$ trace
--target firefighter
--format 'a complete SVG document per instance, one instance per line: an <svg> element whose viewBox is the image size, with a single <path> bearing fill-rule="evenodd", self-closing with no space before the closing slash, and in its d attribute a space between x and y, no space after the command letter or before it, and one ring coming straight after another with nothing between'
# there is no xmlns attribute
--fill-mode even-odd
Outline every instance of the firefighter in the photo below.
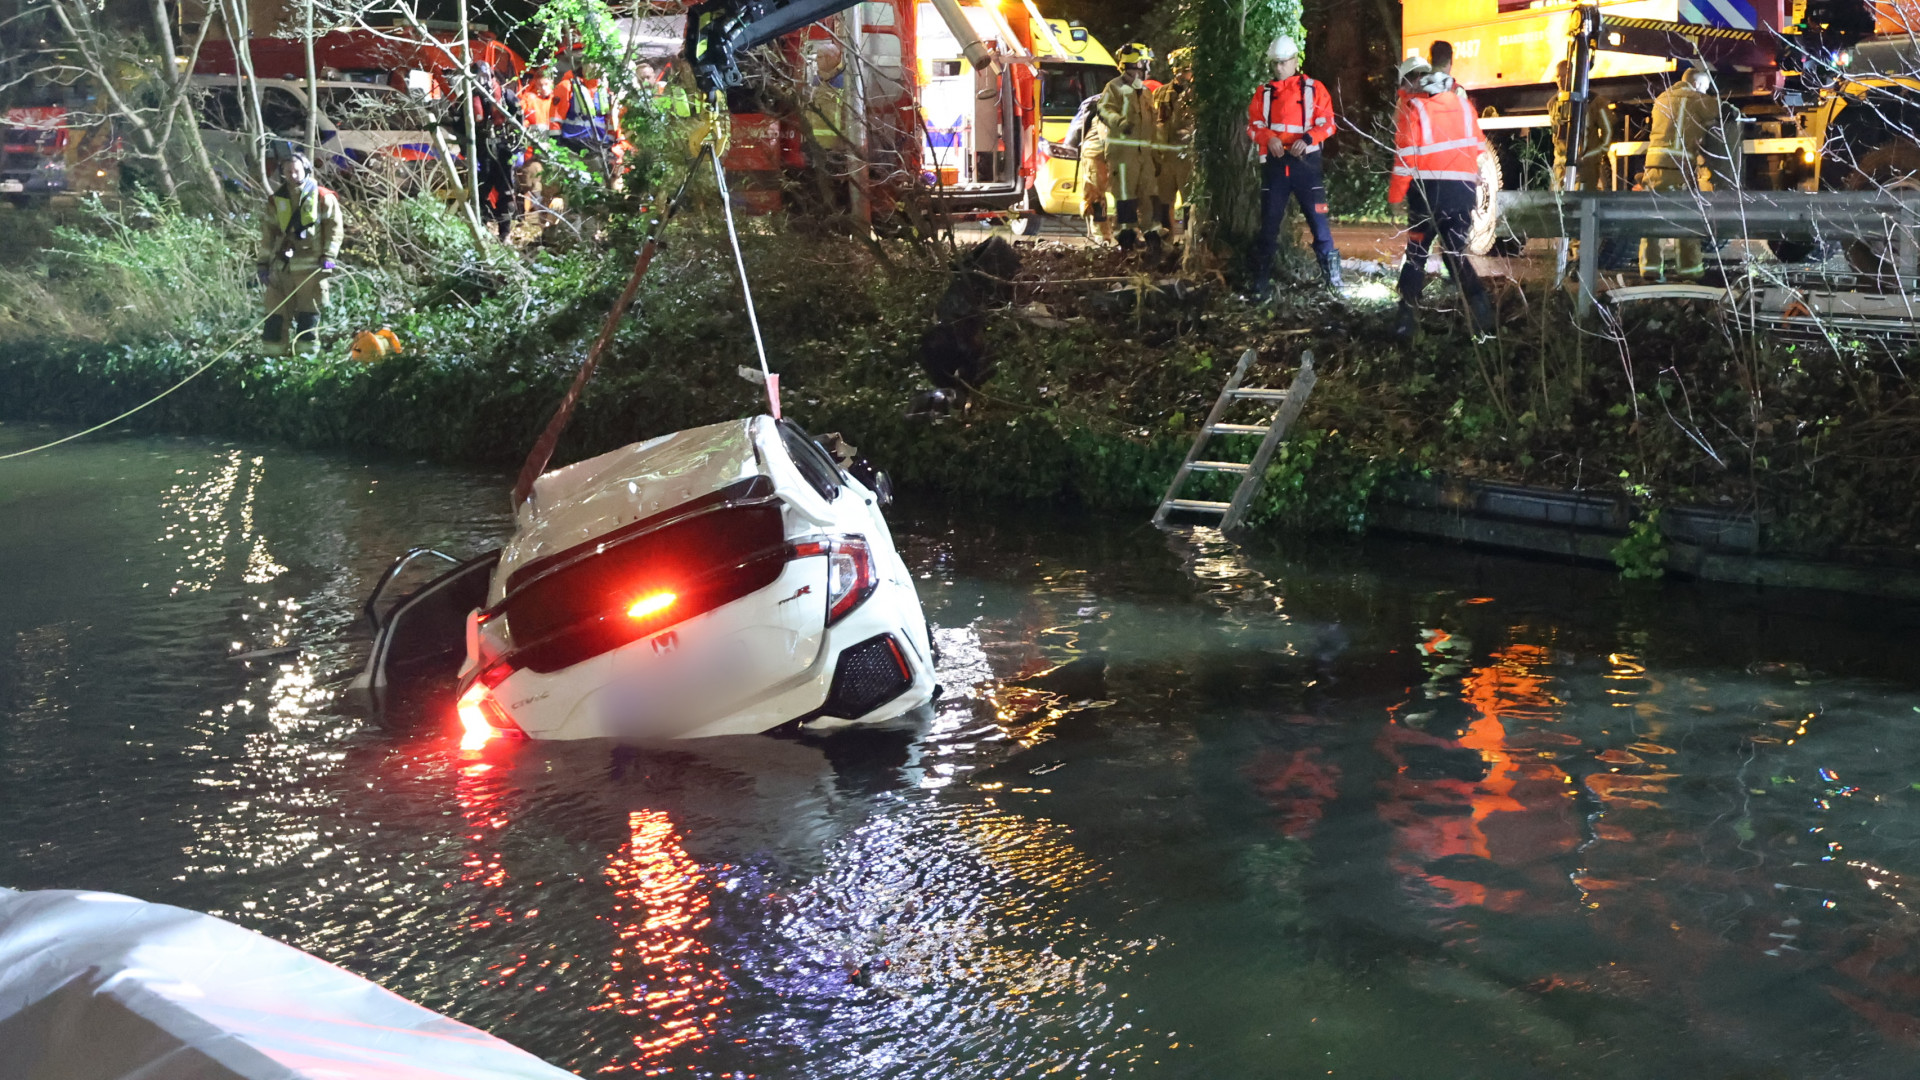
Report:
<svg viewBox="0 0 1920 1080"><path fill-rule="evenodd" d="M1114 240L1113 222L1108 218L1106 204L1109 182L1105 129L1099 117L1098 106L1101 95L1095 94L1083 99L1064 143L1078 153L1081 183L1081 213L1090 222L1089 234L1096 233L1104 243L1111 244Z"/></svg>
<svg viewBox="0 0 1920 1080"><path fill-rule="evenodd" d="M1161 228L1177 239L1181 231L1173 215L1178 201L1194 172L1193 143L1196 121L1192 81L1192 50L1191 46L1171 51L1167 57L1172 73L1170 80L1155 94L1156 119L1161 145L1155 154L1155 215Z"/></svg>
<svg viewBox="0 0 1920 1080"><path fill-rule="evenodd" d="M1105 86L1096 109L1106 131L1106 163L1109 181L1116 203L1117 243L1124 251L1133 248L1139 239L1140 201L1155 191L1153 172L1153 146L1158 142L1156 118L1150 95L1144 84L1153 55L1149 47L1137 42L1121 46L1115 57L1120 73Z"/></svg>
<svg viewBox="0 0 1920 1080"><path fill-rule="evenodd" d="M263 326L263 353L274 357L289 354L288 327L291 322L293 352L317 352L317 322L327 299L328 281L334 273L343 238L343 213L336 193L316 183L309 159L284 141L275 142L269 154L277 170L278 184L268 198L262 223L262 242L257 267L267 313Z"/></svg>
<svg viewBox="0 0 1920 1080"><path fill-rule="evenodd" d="M1330 95L1325 85L1301 73L1298 44L1290 37L1280 36L1271 43L1266 54L1273 67L1274 79L1256 90L1248 107L1248 134L1263 163L1262 226L1255 254L1253 297L1260 300L1268 299L1280 229L1290 200L1297 201L1313 237L1313 247L1329 288L1343 286L1339 257L1328 225L1328 201L1323 180L1321 146L1335 131Z"/></svg>
<svg viewBox="0 0 1920 1080"><path fill-rule="evenodd" d="M1696 64L1655 100L1652 112L1644 184L1651 192L1707 188L1696 171L1696 161L1707 151L1709 139L1720 136L1721 107L1708 70ZM1639 264L1641 276L1657 281L1666 280L1666 263L1663 238L1643 238L1640 245ZM1678 238L1678 260L1673 277L1697 280L1704 272L1701 242L1696 238Z"/></svg>
<svg viewBox="0 0 1920 1080"><path fill-rule="evenodd" d="M1587 105L1583 138L1575 175L1577 190L1600 191L1610 187L1611 175L1607 166L1609 146L1613 140L1613 118L1604 103L1590 97ZM1554 190L1565 189L1573 111L1571 63L1562 59L1555 70L1559 91L1549 108L1549 119L1554 151L1554 166L1551 185Z"/></svg>
<svg viewBox="0 0 1920 1080"><path fill-rule="evenodd" d="M1409 242L1399 280L1400 301L1394 334L1404 341L1413 337L1418 302L1426 281L1426 264L1432 242L1439 240L1446 267L1465 298L1475 331L1490 332L1495 324L1491 305L1465 250L1477 196L1479 158L1485 143L1469 102L1456 91L1450 76L1432 71L1426 62L1414 57L1402 62L1397 69L1402 96L1397 109L1395 162L1389 185L1389 205L1408 208Z"/></svg>

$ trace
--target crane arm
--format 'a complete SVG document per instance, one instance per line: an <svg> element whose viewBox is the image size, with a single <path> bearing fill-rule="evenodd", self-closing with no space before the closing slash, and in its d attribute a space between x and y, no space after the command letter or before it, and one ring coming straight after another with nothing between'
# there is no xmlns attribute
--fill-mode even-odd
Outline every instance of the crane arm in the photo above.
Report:
<svg viewBox="0 0 1920 1080"><path fill-rule="evenodd" d="M740 58L749 50L854 6L860 0L703 0L687 9L684 53L702 89L715 90L741 85ZM991 50L980 40L956 0L932 0L974 68L984 68L991 60Z"/></svg>

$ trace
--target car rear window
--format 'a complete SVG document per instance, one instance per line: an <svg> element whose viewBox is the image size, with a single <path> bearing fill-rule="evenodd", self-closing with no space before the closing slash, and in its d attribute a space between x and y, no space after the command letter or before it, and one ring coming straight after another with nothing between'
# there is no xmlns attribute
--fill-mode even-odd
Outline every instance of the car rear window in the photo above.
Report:
<svg viewBox="0 0 1920 1080"><path fill-rule="evenodd" d="M715 508L666 523L596 551L603 539L574 550L585 557L557 559L558 567L512 591L501 604L514 645L514 665L542 672L558 671L769 586L781 574L787 555L781 511L776 503ZM640 616L628 614L643 599L660 606Z"/></svg>

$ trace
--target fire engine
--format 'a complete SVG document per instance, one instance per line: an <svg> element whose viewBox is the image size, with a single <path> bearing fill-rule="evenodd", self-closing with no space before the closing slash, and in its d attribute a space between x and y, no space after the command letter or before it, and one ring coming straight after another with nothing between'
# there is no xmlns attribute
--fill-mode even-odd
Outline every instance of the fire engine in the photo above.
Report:
<svg viewBox="0 0 1920 1080"><path fill-rule="evenodd" d="M703 86L726 91L733 133L725 164L741 178L738 200L753 210L768 211L782 204L782 175L830 161L865 162L867 190L879 212L909 188L923 185L945 210L964 214L1024 210L1027 222L1045 214L1078 214L1082 170L1076 156L1059 147L1080 103L1114 76L1111 55L1083 26L1045 17L1032 0L887 0L854 4L839 0L796 0L792 3L709 0L687 9L685 55ZM776 114L739 64L747 49L771 43L766 60L808 91L809 105L800 116Z"/></svg>

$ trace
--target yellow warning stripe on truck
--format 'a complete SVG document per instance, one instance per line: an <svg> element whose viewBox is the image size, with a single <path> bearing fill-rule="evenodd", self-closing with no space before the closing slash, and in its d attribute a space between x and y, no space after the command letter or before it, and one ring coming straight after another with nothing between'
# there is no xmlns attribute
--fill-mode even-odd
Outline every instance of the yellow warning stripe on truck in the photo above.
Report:
<svg viewBox="0 0 1920 1080"><path fill-rule="evenodd" d="M1691 23L1622 16L1602 15L1602 31L1624 29L1670 33L1691 38L1742 41L1755 41L1755 31Z"/></svg>

